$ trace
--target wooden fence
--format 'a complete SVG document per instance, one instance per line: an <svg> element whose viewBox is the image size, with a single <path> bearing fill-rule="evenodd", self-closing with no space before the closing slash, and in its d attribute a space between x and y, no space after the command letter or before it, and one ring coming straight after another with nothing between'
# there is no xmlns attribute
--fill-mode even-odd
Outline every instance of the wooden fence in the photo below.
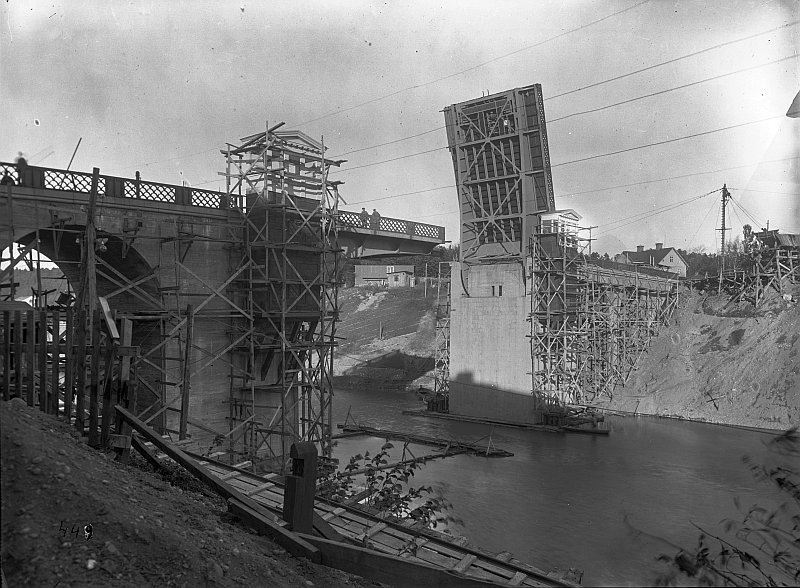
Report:
<svg viewBox="0 0 800 588"><path fill-rule="evenodd" d="M99 310L83 325L79 324L77 310L71 308L60 310L2 310L0 328L0 360L2 367L0 386L3 400L18 397L24 399L29 406L38 406L40 410L64 419L89 438L89 444L94 447L116 446L124 442L119 435L121 423L116 422L114 404L134 408L136 399L135 362L130 361L138 355L138 348L130 346L132 326L129 320L121 319L119 339L111 337L109 322Z"/></svg>

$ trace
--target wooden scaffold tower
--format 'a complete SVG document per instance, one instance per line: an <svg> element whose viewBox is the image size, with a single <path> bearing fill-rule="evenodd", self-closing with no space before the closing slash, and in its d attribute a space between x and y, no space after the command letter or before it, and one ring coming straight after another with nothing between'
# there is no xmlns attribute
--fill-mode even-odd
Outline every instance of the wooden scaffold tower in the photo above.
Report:
<svg viewBox="0 0 800 588"><path fill-rule="evenodd" d="M231 249L231 278L228 285L229 295L240 312L232 319L230 335L231 364L229 448L239 457L252 461L258 468L284 472L292 442L307 441L315 443L321 456L330 458L333 353L337 315L338 261L338 182L328 181L328 169L341 163L324 158L325 145L298 131L280 131L281 124L241 140L241 145L229 145L225 153L228 200L241 213L230 228L239 238L239 244Z"/></svg>
<svg viewBox="0 0 800 588"><path fill-rule="evenodd" d="M579 272L584 262L582 252L588 241L580 236L581 229L577 224L578 217L571 211L558 211L542 215L540 224L529 241L531 258L529 278L531 291L531 313L529 318L531 326L532 390L542 409L576 403L581 396L582 344L585 337L585 321L579 311L586 284Z"/></svg>
<svg viewBox="0 0 800 588"><path fill-rule="evenodd" d="M439 262L435 333L435 345L434 382L435 404L431 409L440 412L448 412L449 388L450 346L451 280L452 262Z"/></svg>

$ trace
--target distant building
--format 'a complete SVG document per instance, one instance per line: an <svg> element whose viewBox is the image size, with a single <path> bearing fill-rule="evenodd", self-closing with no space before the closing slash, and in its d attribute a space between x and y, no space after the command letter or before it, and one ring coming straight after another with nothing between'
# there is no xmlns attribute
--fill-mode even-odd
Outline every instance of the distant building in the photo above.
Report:
<svg viewBox="0 0 800 588"><path fill-rule="evenodd" d="M407 266L412 269L398 269L405 266L396 266L395 271L387 272L388 285L390 288L397 287L411 287L415 285L414 269L413 266Z"/></svg>
<svg viewBox="0 0 800 588"><path fill-rule="evenodd" d="M674 273L681 277L686 277L688 264L676 249L670 247L665 248L663 243L656 243L654 249L649 249L645 250L643 245L637 246L637 251L625 251L615 256L614 261L625 264L646 266Z"/></svg>
<svg viewBox="0 0 800 588"><path fill-rule="evenodd" d="M414 265L356 265L354 286L375 285L394 287L411 286L415 285L414 272Z"/></svg>

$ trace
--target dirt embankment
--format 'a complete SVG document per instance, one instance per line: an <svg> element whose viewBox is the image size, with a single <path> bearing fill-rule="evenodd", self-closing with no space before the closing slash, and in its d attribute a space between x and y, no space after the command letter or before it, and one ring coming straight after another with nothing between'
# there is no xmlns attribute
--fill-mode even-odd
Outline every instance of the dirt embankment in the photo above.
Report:
<svg viewBox="0 0 800 588"><path fill-rule="evenodd" d="M416 389L420 386L433 388L433 359L435 352L435 319L436 291L430 288L427 293L420 287L379 290L369 287L353 287L340 292L341 321L337 327L340 344L336 351L334 364L335 384L346 386L365 383L393 389Z"/></svg>
<svg viewBox="0 0 800 588"><path fill-rule="evenodd" d="M25 405L23 400L0 401L2 492L2 570L9 586L87 587L204 586L330 586L336 588L377 585L359 577L297 559L266 538L254 534L226 512L226 503L178 467L164 475L152 473L147 465L122 466L109 455L88 447L68 425ZM92 536L86 540L83 527L92 524Z"/></svg>
<svg viewBox="0 0 800 588"><path fill-rule="evenodd" d="M678 309L671 326L662 330L624 387L618 387L612 400L598 405L616 410L702 420L710 422L781 430L800 423L800 304L775 296L757 311L745 304L732 305L726 296L682 292Z"/></svg>

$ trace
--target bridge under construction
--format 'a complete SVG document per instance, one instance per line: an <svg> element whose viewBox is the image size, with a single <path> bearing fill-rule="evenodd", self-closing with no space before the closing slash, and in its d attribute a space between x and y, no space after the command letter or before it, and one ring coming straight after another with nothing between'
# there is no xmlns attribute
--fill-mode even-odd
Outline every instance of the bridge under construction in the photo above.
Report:
<svg viewBox="0 0 800 588"><path fill-rule="evenodd" d="M313 441L322 457L331 457L331 382L342 256L425 253L445 241L443 227L394 218L363 219L361 214L340 209L339 182L328 179L329 170L343 163L325 157L325 144L298 131L285 131L278 124L223 148L225 192L143 181L140 176L125 178L31 166L22 161L2 164L3 183L0 200L0 250L5 252L0 277L6 306L0 307L2 322L3 398L18 395L73 420L94 445L106 445L109 428L104 418L118 399L145 423L232 464L250 463L257 470L284 471L291 446L296 441ZM19 306L18 263L40 275L42 259L56 264L76 295L65 294L50 305L40 279L33 291L33 306Z"/></svg>
<svg viewBox="0 0 800 588"><path fill-rule="evenodd" d="M460 207L461 229L460 261L450 266L450 290L442 289L438 303L437 324L436 392L447 401L438 405L453 414L502 422L532 424L558 424L568 406L588 403L597 398L611 395L616 385L622 385L651 340L670 319L678 297L678 276L664 271L590 259L585 252L591 241L589 228L580 227L581 216L575 210L555 208L541 86L532 85L455 104L444 109Z"/></svg>

